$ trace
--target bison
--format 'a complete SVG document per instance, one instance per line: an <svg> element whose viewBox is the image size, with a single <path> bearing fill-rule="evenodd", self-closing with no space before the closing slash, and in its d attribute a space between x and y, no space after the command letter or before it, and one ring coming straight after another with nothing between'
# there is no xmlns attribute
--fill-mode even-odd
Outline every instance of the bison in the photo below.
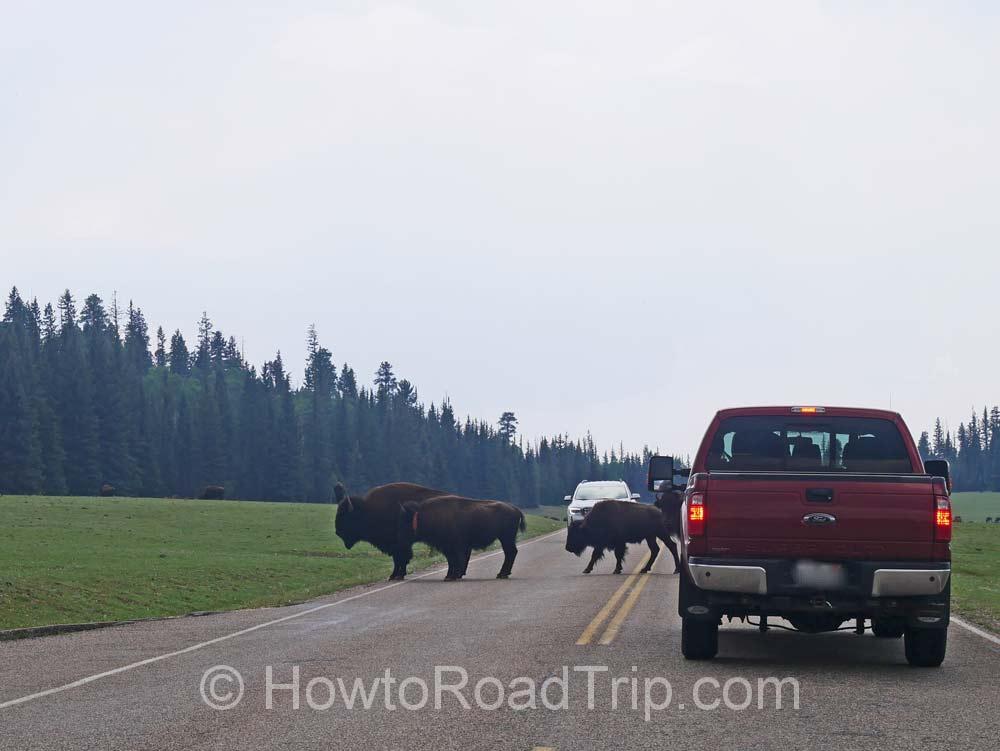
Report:
<svg viewBox="0 0 1000 751"><path fill-rule="evenodd" d="M100 491L100 497L111 497L115 495L116 489L114 486L108 483L101 484Z"/></svg>
<svg viewBox="0 0 1000 751"><path fill-rule="evenodd" d="M615 575L621 573L628 543L646 542L650 550L650 558L641 573L649 572L654 564L659 553L657 538L662 539L675 560L675 574L679 571L680 564L676 546L670 536L674 532L669 515L658 508L647 505L606 499L595 504L585 518L569 525L565 549L579 557L588 546L593 548L593 554L583 573L588 575L607 550L613 550L616 557Z"/></svg>
<svg viewBox="0 0 1000 751"><path fill-rule="evenodd" d="M208 485L203 490L199 498L202 500L220 500L224 499L225 491L223 486L219 485Z"/></svg>
<svg viewBox="0 0 1000 751"><path fill-rule="evenodd" d="M405 578L407 566L412 558L412 541L399 538L399 516L403 502L421 502L429 498L446 495L444 491L437 490L412 483L398 482L372 488L364 497L349 495L342 484L338 483L334 491L338 506L335 519L335 531L349 550L359 541L366 541L393 558L394 567L389 580L401 580Z"/></svg>
<svg viewBox="0 0 1000 751"><path fill-rule="evenodd" d="M656 499L654 504L665 515L668 525L674 535L678 534L681 527L681 508L684 500L683 493L676 490L671 489L656 494Z"/></svg>
<svg viewBox="0 0 1000 751"><path fill-rule="evenodd" d="M399 538L411 542L421 541L445 555L449 564L445 580L458 580L465 576L473 549L486 548L498 539L504 552L504 561L496 578L505 579L509 577L518 551L516 544L517 532L526 530L526 520L521 510L508 503L497 501L477 500L451 495L426 500L419 504L411 502L404 503L398 520Z"/></svg>

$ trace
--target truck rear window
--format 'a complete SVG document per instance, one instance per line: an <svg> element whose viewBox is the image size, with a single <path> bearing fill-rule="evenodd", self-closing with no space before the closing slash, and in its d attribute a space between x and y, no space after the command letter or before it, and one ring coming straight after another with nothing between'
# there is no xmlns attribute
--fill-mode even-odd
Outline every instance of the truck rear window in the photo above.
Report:
<svg viewBox="0 0 1000 751"><path fill-rule="evenodd" d="M914 471L905 443L896 425L890 420L847 417L808 417L775 415L771 416L739 416L724 419L711 441L706 465L709 470L817 472L841 472L883 474L906 474Z"/></svg>

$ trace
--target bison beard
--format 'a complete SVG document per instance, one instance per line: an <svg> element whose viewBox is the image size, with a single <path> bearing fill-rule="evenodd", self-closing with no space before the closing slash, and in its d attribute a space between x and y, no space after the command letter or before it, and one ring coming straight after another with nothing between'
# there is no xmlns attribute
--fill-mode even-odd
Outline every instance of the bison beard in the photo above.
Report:
<svg viewBox="0 0 1000 751"><path fill-rule="evenodd" d="M407 566L412 558L412 542L399 537L398 530L399 513L404 502L411 501L419 503L429 498L445 495L445 492L410 483L398 482L372 488L364 497L348 495L342 484L337 483L334 493L338 505L335 521L336 532L349 550L359 541L368 542L393 559L394 565L390 580L401 580L405 577Z"/></svg>
<svg viewBox="0 0 1000 751"><path fill-rule="evenodd" d="M628 543L646 542L650 550L650 561L642 568L642 573L650 571L660 553L657 538L662 539L675 560L675 574L679 571L679 560L676 546L670 536L676 531L671 525L669 516L657 508L639 504L612 500L597 502L584 519L572 523L568 530L565 550L579 556L588 547L594 548L591 559L583 573L588 575L607 550L614 550L616 558L615 574L621 573Z"/></svg>
<svg viewBox="0 0 1000 751"><path fill-rule="evenodd" d="M400 539L423 542L444 554L448 561L446 580L459 580L466 574L472 550L486 548L498 539L504 552L504 562L496 578L504 579L509 577L518 551L516 544L517 533L526 529L525 517L520 510L506 502L477 500L454 496L443 496L425 501L421 504L405 503L399 516L398 525Z"/></svg>

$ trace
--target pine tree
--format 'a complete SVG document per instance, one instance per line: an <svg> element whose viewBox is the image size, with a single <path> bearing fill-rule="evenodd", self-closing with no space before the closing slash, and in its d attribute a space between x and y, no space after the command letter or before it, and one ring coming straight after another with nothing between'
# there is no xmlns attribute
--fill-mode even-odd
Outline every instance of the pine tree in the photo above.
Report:
<svg viewBox="0 0 1000 751"><path fill-rule="evenodd" d="M128 310L124 346L124 350L127 362L138 370L140 374L145 374L151 366L151 362L149 350L150 344L147 325L141 309L134 306L130 299Z"/></svg>
<svg viewBox="0 0 1000 751"><path fill-rule="evenodd" d="M309 335L303 422L303 461L304 491L307 501L328 501L332 493L334 475L332 429L333 397L335 392L337 377L331 354L326 348L320 346L315 335L315 327L310 327Z"/></svg>
<svg viewBox="0 0 1000 751"><path fill-rule="evenodd" d="M380 365L376 373L375 380L375 391L377 403L384 407L388 405L395 394L398 386L396 378L393 372L392 366L388 361L383 361Z"/></svg>
<svg viewBox="0 0 1000 751"><path fill-rule="evenodd" d="M100 469L98 463L98 427L93 398L93 376L88 364L81 332L77 326L75 305L70 291L66 290L59 300L60 317L58 370L55 375L53 395L65 454L64 468L68 490L73 494L87 495L96 493L100 485Z"/></svg>
<svg viewBox="0 0 1000 751"><path fill-rule="evenodd" d="M18 343L13 321L0 324L0 413L3 417L0 421L0 492L29 494L41 492L43 484L42 458L37 426L35 404L30 392L31 384L30 365L22 346ZM14 314L20 318L21 312L19 308Z"/></svg>
<svg viewBox="0 0 1000 751"><path fill-rule="evenodd" d="M172 373L182 376L188 375L190 371L190 364L191 358L183 336L179 330L175 330L171 338L169 356L168 360L170 369Z"/></svg>
<svg viewBox="0 0 1000 751"><path fill-rule="evenodd" d="M937 418L934 425L932 451L934 456L940 458L944 456L945 449L944 432L940 418Z"/></svg>
<svg viewBox="0 0 1000 751"><path fill-rule="evenodd" d="M158 326L156 336L157 345L154 354L154 363L156 367L162 368L166 367L167 361L167 352L165 335L162 326Z"/></svg>
<svg viewBox="0 0 1000 751"><path fill-rule="evenodd" d="M204 311L198 325L198 346L195 355L194 366L200 370L207 370L211 364L211 350L212 324L206 313Z"/></svg>
<svg viewBox="0 0 1000 751"><path fill-rule="evenodd" d="M502 415L499 421L499 433L501 437L506 443L512 443L516 433L517 421L514 413L510 411L506 411Z"/></svg>
<svg viewBox="0 0 1000 751"><path fill-rule="evenodd" d="M931 453L929 435L927 431L923 431L920 435L918 443L918 451L923 459L927 459L931 457Z"/></svg>

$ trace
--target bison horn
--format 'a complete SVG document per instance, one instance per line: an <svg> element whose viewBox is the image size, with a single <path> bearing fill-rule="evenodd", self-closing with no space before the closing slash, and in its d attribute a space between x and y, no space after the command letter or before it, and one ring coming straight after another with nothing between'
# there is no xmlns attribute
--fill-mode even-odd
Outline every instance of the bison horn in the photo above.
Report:
<svg viewBox="0 0 1000 751"><path fill-rule="evenodd" d="M337 502L339 503L343 501L347 494L343 484L338 482L335 486L334 491L334 495Z"/></svg>

